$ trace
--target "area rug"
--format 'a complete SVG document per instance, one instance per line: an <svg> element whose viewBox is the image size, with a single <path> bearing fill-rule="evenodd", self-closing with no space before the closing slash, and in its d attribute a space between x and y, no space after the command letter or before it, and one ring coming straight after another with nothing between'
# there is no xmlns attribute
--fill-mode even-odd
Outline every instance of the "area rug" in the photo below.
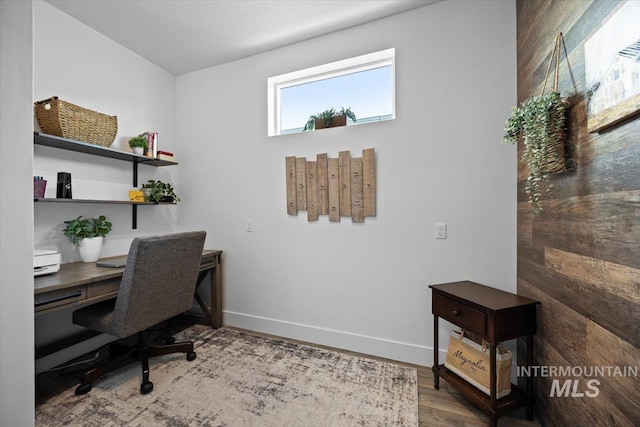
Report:
<svg viewBox="0 0 640 427"><path fill-rule="evenodd" d="M154 391L147 395L139 395L140 369L136 363L107 375L96 382L88 395L74 396L75 385L39 404L36 409L36 426L294 426L418 426L417 369L361 356L314 347L226 328L215 330L201 326L192 326L181 333L178 339L194 339L197 356L196 361L188 362L183 355L168 355L152 359L150 379L154 384Z"/></svg>

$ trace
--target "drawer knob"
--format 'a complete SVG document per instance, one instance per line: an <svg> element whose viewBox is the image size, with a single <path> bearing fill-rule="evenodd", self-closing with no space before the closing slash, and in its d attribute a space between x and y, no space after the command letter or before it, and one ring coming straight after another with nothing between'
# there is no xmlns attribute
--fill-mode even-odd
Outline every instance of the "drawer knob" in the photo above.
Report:
<svg viewBox="0 0 640 427"><path fill-rule="evenodd" d="M452 310L452 313L451 311L452 316L456 317L460 315L462 313L458 310Z"/></svg>

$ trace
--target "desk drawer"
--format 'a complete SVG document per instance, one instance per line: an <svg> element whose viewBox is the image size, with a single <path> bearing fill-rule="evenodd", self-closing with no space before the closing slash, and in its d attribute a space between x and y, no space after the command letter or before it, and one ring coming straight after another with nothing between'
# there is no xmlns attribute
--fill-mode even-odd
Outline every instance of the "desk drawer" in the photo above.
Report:
<svg viewBox="0 0 640 427"><path fill-rule="evenodd" d="M200 271L207 270L217 266L217 255L213 254L208 254L210 255L203 255L203 256L200 263L200 268L199 266Z"/></svg>
<svg viewBox="0 0 640 427"><path fill-rule="evenodd" d="M441 296L437 294L433 294L432 301L432 313L466 330L473 332L482 336L486 336L486 314L482 312L469 307L465 305Z"/></svg>
<svg viewBox="0 0 640 427"><path fill-rule="evenodd" d="M86 286L79 286L71 289L66 289L38 294L35 295L35 312L38 312L84 300L86 299Z"/></svg>
<svg viewBox="0 0 640 427"><path fill-rule="evenodd" d="M87 285L87 299L98 297L110 294L117 294L122 279L118 278L114 279L97 282Z"/></svg>

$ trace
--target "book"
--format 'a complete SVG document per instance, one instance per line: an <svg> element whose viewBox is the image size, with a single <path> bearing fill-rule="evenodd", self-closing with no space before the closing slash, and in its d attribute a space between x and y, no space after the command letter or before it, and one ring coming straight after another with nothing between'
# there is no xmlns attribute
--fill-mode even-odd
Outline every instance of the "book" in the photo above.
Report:
<svg viewBox="0 0 640 427"><path fill-rule="evenodd" d="M146 156L154 158L157 158L158 150L158 132L153 132L148 131L139 135L147 140L148 150L146 153Z"/></svg>
<svg viewBox="0 0 640 427"><path fill-rule="evenodd" d="M153 158L157 158L158 152L158 134L157 132L153 132L152 135L153 144L152 155Z"/></svg>
<svg viewBox="0 0 640 427"><path fill-rule="evenodd" d="M174 156L174 153L167 151L159 150L158 149L157 154L162 154L170 156Z"/></svg>
<svg viewBox="0 0 640 427"><path fill-rule="evenodd" d="M163 160L175 162L175 160L174 156L167 155L163 154L158 154L157 159L159 160Z"/></svg>

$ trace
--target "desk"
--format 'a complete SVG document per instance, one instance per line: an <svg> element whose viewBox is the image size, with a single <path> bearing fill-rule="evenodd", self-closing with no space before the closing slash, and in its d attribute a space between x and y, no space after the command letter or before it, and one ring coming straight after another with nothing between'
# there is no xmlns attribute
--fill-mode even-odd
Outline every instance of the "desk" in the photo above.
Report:
<svg viewBox="0 0 640 427"><path fill-rule="evenodd" d="M531 377L527 377L525 391L512 384L511 394L499 399L496 398L496 347L500 342L525 336L527 341L526 366L531 366L533 362L533 337L536 332L536 307L540 302L528 298L468 281L428 286L432 289L432 312L434 316L434 388L439 390L439 377L443 378L483 411L491 417L490 426L495 427L499 416L505 412L526 405L528 419L533 421L533 383ZM438 321L440 317L487 340L490 348L490 395L485 394L448 369L442 364L438 364Z"/></svg>
<svg viewBox="0 0 640 427"><path fill-rule="evenodd" d="M35 316L39 316L59 310L84 306L116 297L125 268L100 267L93 263L75 262L77 263L62 264L59 271L53 274L34 277ZM202 255L195 297L197 302L203 313L198 322L214 328L222 327L222 285L221 250L204 250ZM211 272L210 289L210 300L208 305L198 293L197 289L203 282L208 272ZM67 342L54 347L38 352L37 358L45 356L71 344ZM83 337L74 341L90 338L89 334L98 335L92 331L88 331Z"/></svg>

